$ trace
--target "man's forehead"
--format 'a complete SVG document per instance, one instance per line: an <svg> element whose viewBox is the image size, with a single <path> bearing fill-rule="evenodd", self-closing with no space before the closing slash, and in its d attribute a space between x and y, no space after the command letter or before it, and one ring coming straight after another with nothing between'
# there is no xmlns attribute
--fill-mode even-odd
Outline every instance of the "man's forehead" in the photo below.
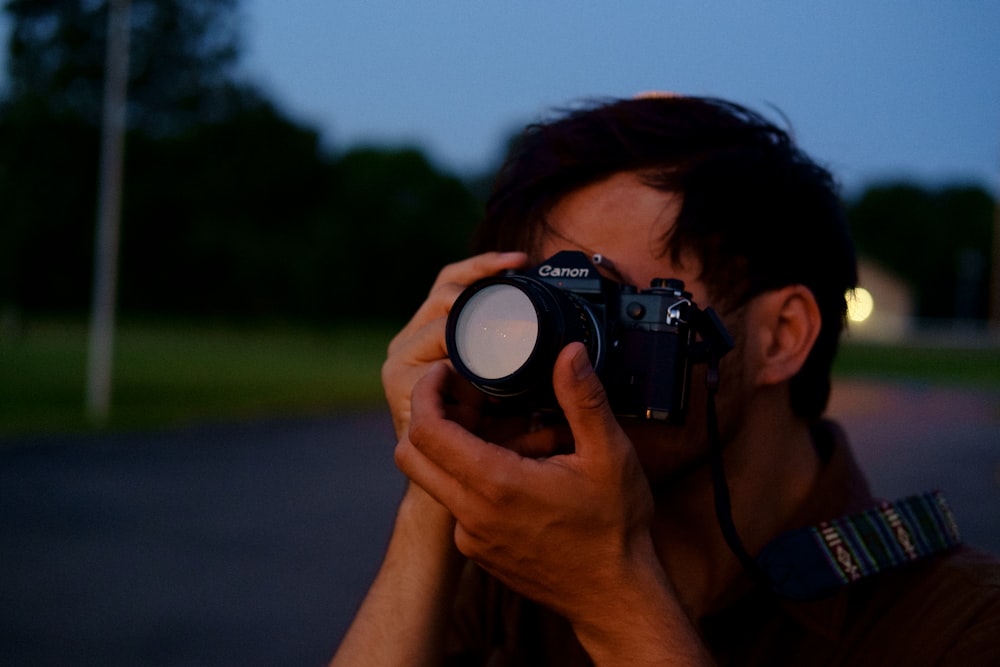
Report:
<svg viewBox="0 0 1000 667"><path fill-rule="evenodd" d="M700 261L691 253L683 253L677 258L672 258L667 243L663 242L650 246L650 252L641 256L641 261L637 261L633 253L616 253L613 248L593 246L582 243L557 231L547 230L542 235L529 257L532 264L538 264L561 250L575 250L584 253L594 264L599 272L605 277L623 285L629 285L642 289L648 287L654 278L678 278L692 284L700 278Z"/></svg>

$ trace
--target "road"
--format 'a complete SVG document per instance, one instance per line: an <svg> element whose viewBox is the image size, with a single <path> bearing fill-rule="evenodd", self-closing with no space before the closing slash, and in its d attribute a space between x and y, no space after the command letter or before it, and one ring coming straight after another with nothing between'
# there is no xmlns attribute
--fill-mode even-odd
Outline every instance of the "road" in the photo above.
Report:
<svg viewBox="0 0 1000 667"><path fill-rule="evenodd" d="M151 433L27 438L0 444L0 665L318 665L327 661L376 569L404 483L392 464L392 428L385 414L355 414L311 419L203 426ZM844 423L877 493L893 498L939 486L949 496L967 541L1000 553L1000 402L996 393L956 392L915 385L877 385L854 382L836 386L830 412Z"/></svg>

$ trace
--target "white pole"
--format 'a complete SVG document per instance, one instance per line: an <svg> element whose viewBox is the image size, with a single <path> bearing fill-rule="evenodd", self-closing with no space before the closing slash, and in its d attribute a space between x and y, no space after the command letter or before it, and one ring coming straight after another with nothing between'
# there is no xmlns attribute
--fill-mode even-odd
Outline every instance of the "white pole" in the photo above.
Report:
<svg viewBox="0 0 1000 667"><path fill-rule="evenodd" d="M126 116L129 57L129 0L109 0L106 61L100 164L100 185L95 238L93 296L88 352L86 392L86 407L88 416L94 423L105 424L110 412L111 380L121 202L121 195Z"/></svg>
<svg viewBox="0 0 1000 667"><path fill-rule="evenodd" d="M990 296L989 310L990 328L994 336L1000 337L1000 187L994 195L993 229L990 286L989 284Z"/></svg>

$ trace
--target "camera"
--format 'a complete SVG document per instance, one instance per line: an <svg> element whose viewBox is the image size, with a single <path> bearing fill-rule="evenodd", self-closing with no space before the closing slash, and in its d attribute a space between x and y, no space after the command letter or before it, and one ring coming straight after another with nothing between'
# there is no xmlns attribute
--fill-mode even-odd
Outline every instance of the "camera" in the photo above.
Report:
<svg viewBox="0 0 1000 667"><path fill-rule="evenodd" d="M579 341L587 347L591 363L603 384L615 415L682 424L686 411L693 363L709 362L708 383L718 382L718 360L734 346L731 338L712 308L698 309L680 279L655 278L647 290L621 284L600 275L596 263L580 251L561 251L527 272L511 271L474 282L461 293L449 313L446 328L447 352L456 370L477 388L501 404L507 403L516 411L558 410L551 384L551 375L556 356L568 343Z"/></svg>

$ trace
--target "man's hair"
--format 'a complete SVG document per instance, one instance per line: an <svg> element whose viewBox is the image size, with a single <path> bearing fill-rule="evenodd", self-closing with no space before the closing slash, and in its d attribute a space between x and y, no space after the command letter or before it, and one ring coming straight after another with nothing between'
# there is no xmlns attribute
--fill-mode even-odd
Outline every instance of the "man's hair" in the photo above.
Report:
<svg viewBox="0 0 1000 667"><path fill-rule="evenodd" d="M796 147L789 134L762 116L739 105L719 99L672 96L605 101L564 112L553 120L528 126L515 145L498 175L475 241L477 250L531 250L545 230L548 211L567 194L619 172L636 172L653 188L682 195L682 205L677 222L663 243L675 263L690 255L701 263L701 277L720 307L737 307L758 294L797 283L810 288L818 303L822 319L821 332L801 371L791 380L791 404L795 413L812 420L822 414L829 399L831 366L845 319L845 292L856 285L856 260L837 187L831 174Z"/></svg>

